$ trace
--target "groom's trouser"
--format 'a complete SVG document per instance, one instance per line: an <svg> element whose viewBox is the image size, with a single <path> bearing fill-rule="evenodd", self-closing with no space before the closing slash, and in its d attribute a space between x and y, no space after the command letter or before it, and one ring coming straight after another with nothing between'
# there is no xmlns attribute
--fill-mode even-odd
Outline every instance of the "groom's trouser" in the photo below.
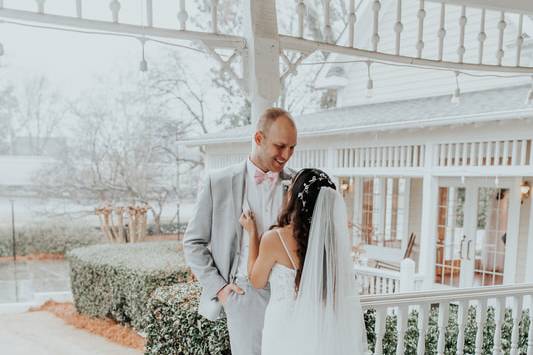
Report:
<svg viewBox="0 0 533 355"><path fill-rule="evenodd" d="M265 311L271 293L268 289L255 289L246 278L237 278L235 282L245 293L242 296L232 292L229 296L224 307L227 318L228 329L230 338L231 349L232 355L261 355L261 342Z"/></svg>

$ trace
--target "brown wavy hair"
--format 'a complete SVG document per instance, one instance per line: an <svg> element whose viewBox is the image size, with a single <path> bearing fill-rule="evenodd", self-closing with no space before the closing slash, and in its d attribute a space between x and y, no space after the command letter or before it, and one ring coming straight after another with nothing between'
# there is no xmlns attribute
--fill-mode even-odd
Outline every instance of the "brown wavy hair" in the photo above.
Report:
<svg viewBox="0 0 533 355"><path fill-rule="evenodd" d="M270 228L280 227L279 228L289 225L293 225L294 234L297 244L297 253L299 260L299 264L295 279L295 290L298 291L304 266L309 236L312 218L317 198L321 188L324 187L336 188L329 176L319 169L313 169L307 168L301 170L295 175L289 188L287 202L278 217L277 224ZM317 180L312 182L313 178Z"/></svg>

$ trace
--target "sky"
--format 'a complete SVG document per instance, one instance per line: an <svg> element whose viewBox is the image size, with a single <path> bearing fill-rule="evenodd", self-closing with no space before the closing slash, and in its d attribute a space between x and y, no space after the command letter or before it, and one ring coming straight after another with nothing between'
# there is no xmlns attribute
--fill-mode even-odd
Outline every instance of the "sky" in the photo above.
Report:
<svg viewBox="0 0 533 355"><path fill-rule="evenodd" d="M0 58L0 80L11 80L19 82L31 76L42 74L48 76L52 83L68 96L74 96L86 88L90 88L96 76L103 76L118 69L126 71L138 72L139 62L141 58L141 45L137 39L103 35L85 34L38 28L32 28L0 22L0 41L4 47L5 55ZM154 1L154 9L157 13L157 27L177 27L177 1L165 0ZM83 2L84 17L105 20L110 19L109 0L91 0ZM122 2L120 22L140 24L142 16L140 6L144 1L128 0ZM149 65L164 55L165 51L176 50L188 55L185 50L148 41L146 45L145 55ZM46 0L46 11L56 14L71 15L74 10L74 1L58 0ZM35 10L35 0L4 0L4 7L28 10ZM197 64L198 69L205 70L205 63L190 61ZM216 65L213 61L210 65Z"/></svg>

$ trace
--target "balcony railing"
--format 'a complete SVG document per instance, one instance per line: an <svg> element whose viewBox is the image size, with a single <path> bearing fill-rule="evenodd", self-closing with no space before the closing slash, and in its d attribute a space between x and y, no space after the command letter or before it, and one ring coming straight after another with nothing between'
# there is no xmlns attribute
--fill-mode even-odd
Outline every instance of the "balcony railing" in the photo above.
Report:
<svg viewBox="0 0 533 355"><path fill-rule="evenodd" d="M533 284L517 284L519 285L446 290L423 291L395 294L361 296L362 306L368 317L375 317L367 334L372 354L391 353L391 347L394 353L399 354L409 353L414 354L463 354L467 353L484 354L533 354L533 332L531 304L533 293Z"/></svg>
<svg viewBox="0 0 533 355"><path fill-rule="evenodd" d="M404 259L400 265L400 271L394 271L381 269L359 265L354 265L354 272L360 288L360 294L365 295L392 294L402 292L408 292L420 290L423 280L423 275L415 273L415 263L410 259Z"/></svg>

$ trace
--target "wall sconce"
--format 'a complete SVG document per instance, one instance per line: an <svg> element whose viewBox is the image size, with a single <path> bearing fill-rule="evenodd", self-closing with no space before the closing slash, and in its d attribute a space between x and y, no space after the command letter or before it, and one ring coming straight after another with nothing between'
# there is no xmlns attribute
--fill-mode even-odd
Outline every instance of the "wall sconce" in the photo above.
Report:
<svg viewBox="0 0 533 355"><path fill-rule="evenodd" d="M341 182L341 186L340 186L342 191L344 192L348 190L349 188L350 187L348 182L344 181Z"/></svg>
<svg viewBox="0 0 533 355"><path fill-rule="evenodd" d="M521 200L522 202L528 198L530 193L531 188L530 187L527 181L523 181L520 187L521 196Z"/></svg>

